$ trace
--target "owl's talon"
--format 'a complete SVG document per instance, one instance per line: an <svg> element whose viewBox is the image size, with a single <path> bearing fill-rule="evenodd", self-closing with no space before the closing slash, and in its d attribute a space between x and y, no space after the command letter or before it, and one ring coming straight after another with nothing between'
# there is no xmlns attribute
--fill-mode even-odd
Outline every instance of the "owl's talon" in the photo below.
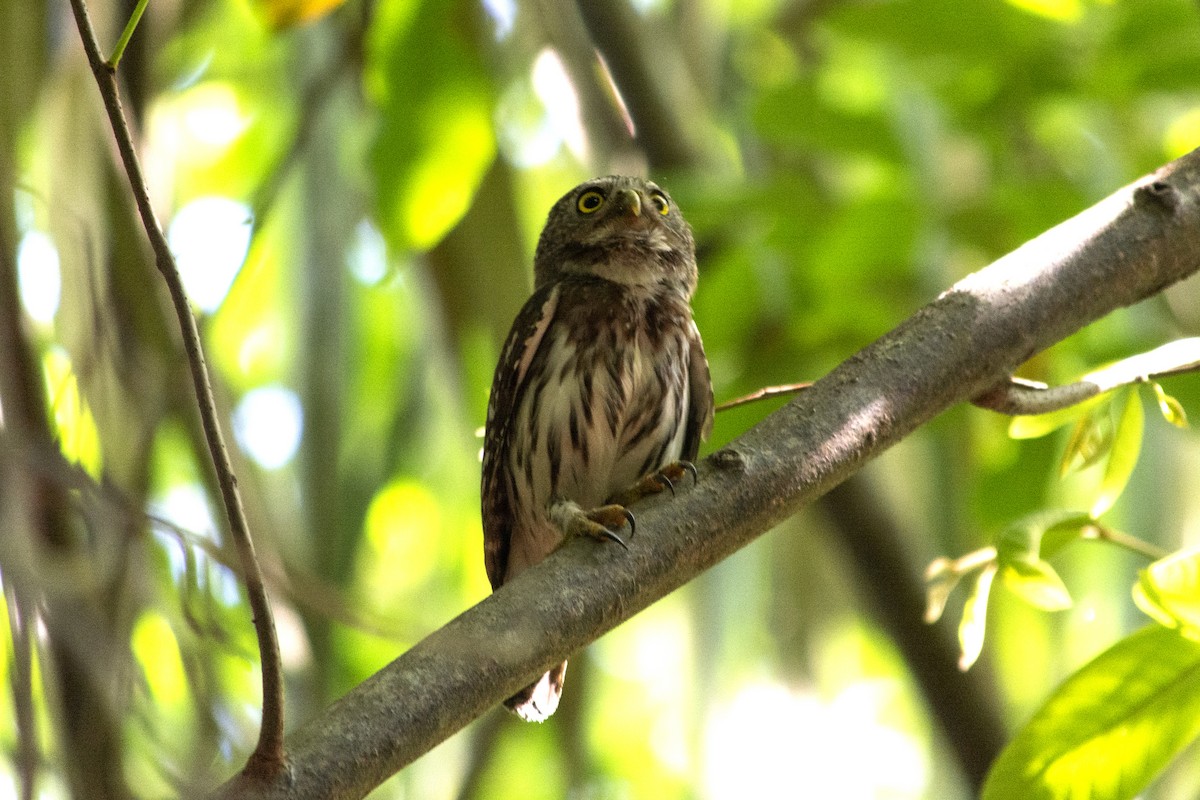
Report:
<svg viewBox="0 0 1200 800"><path fill-rule="evenodd" d="M601 528L598 532L598 536L616 543L628 551L628 544L616 534L606 528Z"/></svg>
<svg viewBox="0 0 1200 800"><path fill-rule="evenodd" d="M628 550L628 544L614 532L628 524L630 528L630 539L636 533L634 515L621 505L611 504L585 511L574 502L560 501L550 505L549 516L563 533L564 540L578 536L587 536L594 539L613 541Z"/></svg>
<svg viewBox="0 0 1200 800"><path fill-rule="evenodd" d="M659 493L667 489L671 491L672 497L677 495L675 483L687 473L691 473L694 486L697 481L697 469L691 462L679 461L667 465L657 472L645 476L635 484L624 491L614 495L608 501L623 506L628 506L650 495Z"/></svg>

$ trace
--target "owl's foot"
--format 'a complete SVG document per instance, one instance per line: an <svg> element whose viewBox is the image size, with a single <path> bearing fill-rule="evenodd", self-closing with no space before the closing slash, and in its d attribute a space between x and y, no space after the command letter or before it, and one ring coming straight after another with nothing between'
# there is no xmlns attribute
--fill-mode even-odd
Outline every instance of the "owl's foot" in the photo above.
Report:
<svg viewBox="0 0 1200 800"><path fill-rule="evenodd" d="M612 504L585 511L578 504L568 501L559 501L551 505L549 512L550 518L564 534L564 540L577 536L587 536L594 539L613 541L628 550L627 543L614 532L629 523L631 539L636 532L634 515L621 505Z"/></svg>
<svg viewBox="0 0 1200 800"><path fill-rule="evenodd" d="M648 496L660 493L665 490L670 490L671 494L675 496L675 484L689 472L694 486L697 480L697 474L696 467L689 461L679 461L667 465L657 472L647 475L631 487L611 497L609 501L626 507Z"/></svg>

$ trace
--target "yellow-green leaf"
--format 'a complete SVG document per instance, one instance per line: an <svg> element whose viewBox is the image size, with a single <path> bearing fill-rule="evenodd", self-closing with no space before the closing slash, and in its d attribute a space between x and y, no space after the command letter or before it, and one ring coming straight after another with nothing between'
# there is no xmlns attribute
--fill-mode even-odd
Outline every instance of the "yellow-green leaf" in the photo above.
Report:
<svg viewBox="0 0 1200 800"><path fill-rule="evenodd" d="M1110 399L1110 393L1103 393L1070 407L1035 415L1021 415L1013 417L1009 425L1008 435L1014 439L1029 439L1043 437L1064 426L1076 422L1098 405Z"/></svg>
<svg viewBox="0 0 1200 800"><path fill-rule="evenodd" d="M1079 419L1069 438L1060 463L1060 476L1064 476L1074 470L1082 470L1098 462L1108 451L1112 442L1113 430L1107 408L1091 411Z"/></svg>
<svg viewBox="0 0 1200 800"><path fill-rule="evenodd" d="M927 577L926 605L924 620L931 624L938 621L944 612L945 607L951 593L962 577L959 573L951 571L943 571L932 577Z"/></svg>
<svg viewBox="0 0 1200 800"><path fill-rule="evenodd" d="M1152 384L1158 403L1160 411L1165 420L1176 427L1184 428L1188 427L1186 412L1178 400L1165 392L1161 385L1156 382Z"/></svg>
<svg viewBox="0 0 1200 800"><path fill-rule="evenodd" d="M997 538L997 549L1002 563L1017 559L1033 560L1049 558L1067 544L1080 536L1084 528L1093 523L1091 516L1085 512L1070 510L1053 509L1031 513L1008 524Z"/></svg>
<svg viewBox="0 0 1200 800"><path fill-rule="evenodd" d="M1112 508L1127 484L1139 458L1144 428L1144 412L1140 395L1135 385L1126 390L1125 399L1114 433L1108 459L1099 492L1091 510L1092 517L1098 518Z"/></svg>
<svg viewBox="0 0 1200 800"><path fill-rule="evenodd" d="M1065 681L1001 753L987 778L982 800L1128 800L1136 796L1173 757L1200 735L1200 644L1159 626L1150 626L1117 643Z"/></svg>
<svg viewBox="0 0 1200 800"><path fill-rule="evenodd" d="M1004 585L1031 605L1046 611L1059 611L1071 607L1072 601L1070 594L1062 580L1048 563L1040 559L1015 559L1004 564L1001 575Z"/></svg>
<svg viewBox="0 0 1200 800"><path fill-rule="evenodd" d="M1138 607L1161 624L1182 630L1193 638L1200 638L1200 547L1194 547L1173 554L1152 564L1140 573L1138 582L1134 587L1133 596Z"/></svg>
<svg viewBox="0 0 1200 800"><path fill-rule="evenodd" d="M477 49L461 22L458 4L423 0L401 14L381 15L381 22L373 27L367 83L368 93L378 108L380 120L371 153L379 225L389 244L398 251L431 248L464 216L495 154L493 86Z"/></svg>
<svg viewBox="0 0 1200 800"><path fill-rule="evenodd" d="M993 563L987 565L980 573L965 606L958 633L961 652L959 662L959 668L964 671L970 668L977 660L982 650L985 635L987 608L990 591L998 566Z"/></svg>

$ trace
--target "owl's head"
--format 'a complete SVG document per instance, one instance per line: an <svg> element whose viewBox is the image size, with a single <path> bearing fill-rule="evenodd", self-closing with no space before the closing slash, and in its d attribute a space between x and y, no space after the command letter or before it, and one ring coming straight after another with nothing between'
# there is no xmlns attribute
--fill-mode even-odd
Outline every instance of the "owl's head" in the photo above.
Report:
<svg viewBox="0 0 1200 800"><path fill-rule="evenodd" d="M668 194L655 183L634 177L608 176L584 182L567 193L552 207L538 243L535 259L535 284L539 288L570 275L594 276L627 286L651 288L661 286L676 288L690 298L696 283L695 247L691 230Z"/></svg>

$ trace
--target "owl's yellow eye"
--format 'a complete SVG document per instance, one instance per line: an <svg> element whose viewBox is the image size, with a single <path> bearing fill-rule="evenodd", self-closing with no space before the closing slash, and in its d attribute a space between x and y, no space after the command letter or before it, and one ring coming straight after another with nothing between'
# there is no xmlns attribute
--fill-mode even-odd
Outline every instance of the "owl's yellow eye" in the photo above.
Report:
<svg viewBox="0 0 1200 800"><path fill-rule="evenodd" d="M590 190L581 194L577 202L577 207L580 212L586 214L590 214L596 211L603 205L604 197L599 191L594 190Z"/></svg>
<svg viewBox="0 0 1200 800"><path fill-rule="evenodd" d="M655 207L661 215L667 215L670 210L669 202L667 200L662 194L656 192L651 195L651 200Z"/></svg>

